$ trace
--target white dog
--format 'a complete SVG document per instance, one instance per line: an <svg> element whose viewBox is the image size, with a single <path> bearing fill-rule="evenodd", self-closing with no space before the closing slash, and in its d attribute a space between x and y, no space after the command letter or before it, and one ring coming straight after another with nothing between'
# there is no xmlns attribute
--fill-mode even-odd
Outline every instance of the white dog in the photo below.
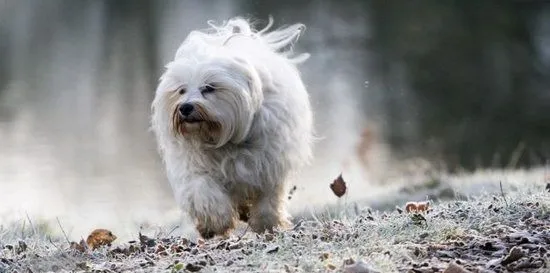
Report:
<svg viewBox="0 0 550 273"><path fill-rule="evenodd" d="M290 224L286 207L286 197L288 180L295 171L310 161L313 134L312 113L308 95L295 64L307 59L307 53L291 58L291 47L305 28L302 24L296 24L270 32L272 18L266 28L256 31L246 19L234 18L219 26L209 23L211 27L203 31L192 31L177 50L174 60L170 62L160 80L152 106L152 126L171 186L178 204L195 222L196 229L204 239L218 235L226 235L235 225L239 219L248 223L252 230L259 233L278 227L285 228Z"/></svg>

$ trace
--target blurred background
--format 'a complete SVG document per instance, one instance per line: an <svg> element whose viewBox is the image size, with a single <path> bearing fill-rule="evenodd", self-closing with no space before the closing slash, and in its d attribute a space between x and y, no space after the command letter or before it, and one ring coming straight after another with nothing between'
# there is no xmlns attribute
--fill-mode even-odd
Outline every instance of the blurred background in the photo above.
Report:
<svg viewBox="0 0 550 273"><path fill-rule="evenodd" d="M393 180L407 183L414 174L435 170L447 172L471 171L482 168L533 168L544 165L550 157L550 3L546 1L442 1L432 0L416 1L322 0L312 1L206 0L202 1L90 0L0 0L0 214L4 222L26 214L47 219L59 217L77 237L98 226L119 228L119 232L134 232L132 228L142 221L164 223L177 212L149 126L150 106L159 75L189 31L207 27L207 20L222 21L238 15L257 19L261 28L272 14L276 26L301 22L308 27L294 49L299 52L309 52L313 56L300 67L314 107L316 130L321 139L315 146L315 160L294 183L299 186L290 205L294 211L312 205L337 202L327 185L342 172L350 187L350 198L366 198L392 186Z"/></svg>

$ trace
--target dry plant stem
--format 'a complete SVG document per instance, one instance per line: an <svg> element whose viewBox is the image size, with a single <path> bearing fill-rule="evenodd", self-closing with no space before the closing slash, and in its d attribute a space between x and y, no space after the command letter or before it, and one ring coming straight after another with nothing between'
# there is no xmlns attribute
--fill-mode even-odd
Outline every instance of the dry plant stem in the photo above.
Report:
<svg viewBox="0 0 550 273"><path fill-rule="evenodd" d="M508 207L508 203L504 194L502 183L502 181L499 181L501 194L504 200L507 207Z"/></svg>
<svg viewBox="0 0 550 273"><path fill-rule="evenodd" d="M24 238L25 237L24 234L25 227L26 221L23 221L23 224L21 230L21 237Z"/></svg>
<svg viewBox="0 0 550 273"><path fill-rule="evenodd" d="M298 222L293 228L294 231L298 230L301 226L304 221L303 219L300 219Z"/></svg>
<svg viewBox="0 0 550 273"><path fill-rule="evenodd" d="M31 228L33 232L33 236L36 235L36 230L28 214L29 213L26 213L27 221L28 219L30 226L31 224Z"/></svg>
<svg viewBox="0 0 550 273"><path fill-rule="evenodd" d="M171 234L177 229L181 226L177 225L175 227L170 230L170 232L165 236L170 236L170 234Z"/></svg>
<svg viewBox="0 0 550 273"><path fill-rule="evenodd" d="M67 235L62 226L58 217L56 217L57 222L66 240L69 245L70 245L70 240L69 240Z"/></svg>
<svg viewBox="0 0 550 273"><path fill-rule="evenodd" d="M48 239L51 244L60 251L62 251L62 249L58 247L58 246L54 244L50 236L48 236Z"/></svg>

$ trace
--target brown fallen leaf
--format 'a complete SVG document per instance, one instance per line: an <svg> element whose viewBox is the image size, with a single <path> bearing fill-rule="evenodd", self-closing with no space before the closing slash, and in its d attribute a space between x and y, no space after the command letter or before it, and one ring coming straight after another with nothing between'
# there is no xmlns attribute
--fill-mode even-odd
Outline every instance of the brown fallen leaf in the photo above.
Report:
<svg viewBox="0 0 550 273"><path fill-rule="evenodd" d="M325 260L329 259L330 256L329 253L325 253L327 252L323 253L322 253L319 258L320 258L321 261L325 261Z"/></svg>
<svg viewBox="0 0 550 273"><path fill-rule="evenodd" d="M409 213L417 210L418 207L416 202L407 202L405 206L405 210Z"/></svg>
<svg viewBox="0 0 550 273"><path fill-rule="evenodd" d="M105 229L95 229L87 238L86 242L89 247L93 250L101 246L110 244L115 240L118 238L110 231Z"/></svg>
<svg viewBox="0 0 550 273"><path fill-rule="evenodd" d="M79 243L75 242L74 241L70 243L70 249L74 249L81 252L86 252L86 251L88 248L88 246L86 242L82 239Z"/></svg>
<svg viewBox="0 0 550 273"><path fill-rule="evenodd" d="M342 174L341 174L332 182L334 183L330 184L330 188L337 197L339 197L339 198L345 194L347 189L346 184L342 177Z"/></svg>
<svg viewBox="0 0 550 273"><path fill-rule="evenodd" d="M418 202L417 205L417 211L421 212L425 212L428 211L429 207L429 201L424 201L426 202Z"/></svg>
<svg viewBox="0 0 550 273"><path fill-rule="evenodd" d="M426 202L407 202L405 206L405 210L409 213L414 212L427 212L429 209L429 201L424 201Z"/></svg>

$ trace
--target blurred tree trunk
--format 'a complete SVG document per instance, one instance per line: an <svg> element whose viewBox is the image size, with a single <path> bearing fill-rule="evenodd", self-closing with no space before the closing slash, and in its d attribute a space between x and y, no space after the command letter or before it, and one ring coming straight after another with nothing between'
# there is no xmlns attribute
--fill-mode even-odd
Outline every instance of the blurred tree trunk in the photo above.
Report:
<svg viewBox="0 0 550 273"><path fill-rule="evenodd" d="M103 63L109 63L108 60L112 55L110 51L115 47L116 43L124 43L128 49L125 53L123 59L129 60L124 65L128 80L136 77L134 69L133 69L137 59L141 59L146 70L146 77L145 82L149 85L148 88L153 93L160 74L161 68L158 63L158 57L157 46L158 42L156 25L159 23L157 19L157 2L148 0L120 0L118 1L109 1L105 2L106 15L105 13L104 33L106 33L105 45L103 48L107 51L102 55L106 58ZM144 75L136 75L141 78Z"/></svg>

